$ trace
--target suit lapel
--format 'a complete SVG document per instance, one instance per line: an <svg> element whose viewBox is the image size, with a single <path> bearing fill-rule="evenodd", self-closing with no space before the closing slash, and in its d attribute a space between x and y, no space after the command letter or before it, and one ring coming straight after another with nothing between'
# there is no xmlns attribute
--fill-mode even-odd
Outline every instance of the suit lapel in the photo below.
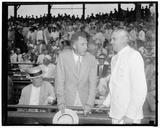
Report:
<svg viewBox="0 0 160 128"><path fill-rule="evenodd" d="M81 65L80 72L79 80L81 80L81 79L84 75L86 72L87 65L87 61L86 57L87 59L86 54L82 59Z"/></svg>
<svg viewBox="0 0 160 128"><path fill-rule="evenodd" d="M77 75L76 65L72 51L69 53L71 54L70 57L71 55L70 60L70 64L72 68L71 67L72 71L77 79L79 78L78 73Z"/></svg>
<svg viewBox="0 0 160 128"><path fill-rule="evenodd" d="M43 94L44 90L44 87L42 83L42 87L41 85L40 90L39 101L39 105L42 105L43 101L43 96L44 92Z"/></svg>

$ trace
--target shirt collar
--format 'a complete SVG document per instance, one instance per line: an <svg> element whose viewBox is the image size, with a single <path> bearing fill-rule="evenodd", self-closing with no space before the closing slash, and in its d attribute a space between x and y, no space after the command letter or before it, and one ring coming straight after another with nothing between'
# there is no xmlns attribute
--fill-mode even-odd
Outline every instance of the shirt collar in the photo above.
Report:
<svg viewBox="0 0 160 128"><path fill-rule="evenodd" d="M72 51L75 61L79 59L77 58L80 57L80 62L82 58L82 56L78 56L77 53L76 55L73 49Z"/></svg>
<svg viewBox="0 0 160 128"><path fill-rule="evenodd" d="M119 51L118 54L119 55L120 55L126 51L129 47L128 45L126 46Z"/></svg>

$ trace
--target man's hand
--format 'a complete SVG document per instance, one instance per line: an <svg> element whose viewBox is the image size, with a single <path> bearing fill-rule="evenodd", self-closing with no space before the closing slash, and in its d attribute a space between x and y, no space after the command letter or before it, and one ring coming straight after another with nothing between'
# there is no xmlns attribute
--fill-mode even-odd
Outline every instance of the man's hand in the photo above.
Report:
<svg viewBox="0 0 160 128"><path fill-rule="evenodd" d="M64 104L60 104L59 106L58 104L58 110L61 111L62 114L65 113L65 105Z"/></svg>
<svg viewBox="0 0 160 128"><path fill-rule="evenodd" d="M85 105L84 108L84 113L85 117L87 114L91 114L91 107L89 105Z"/></svg>
<svg viewBox="0 0 160 128"><path fill-rule="evenodd" d="M124 124L133 124L133 119L130 118L126 116L123 116L122 120L124 120Z"/></svg>
<svg viewBox="0 0 160 128"><path fill-rule="evenodd" d="M96 110L97 112L101 110L100 109L107 107L106 106L102 104L101 104L99 105L98 105Z"/></svg>
<svg viewBox="0 0 160 128"><path fill-rule="evenodd" d="M55 103L55 99L53 97L49 96L45 101L43 105L51 105Z"/></svg>

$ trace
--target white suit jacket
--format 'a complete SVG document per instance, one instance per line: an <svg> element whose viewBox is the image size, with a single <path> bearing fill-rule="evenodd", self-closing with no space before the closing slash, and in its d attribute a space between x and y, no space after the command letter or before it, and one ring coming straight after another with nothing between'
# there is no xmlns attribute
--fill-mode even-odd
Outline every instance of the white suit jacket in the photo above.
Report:
<svg viewBox="0 0 160 128"><path fill-rule="evenodd" d="M142 111L143 106L146 96L147 92L147 88L145 75L144 68L144 63L142 58L139 52L136 51L128 46L127 46L121 50L118 54L112 58L111 65L111 76L109 85L110 91L110 92L103 104L106 105L110 105L110 112L109 114L111 118L117 119L121 119L124 115L132 119L142 119L143 117L143 109ZM118 58L115 65L114 66L114 61L116 58L117 55L119 57Z"/></svg>

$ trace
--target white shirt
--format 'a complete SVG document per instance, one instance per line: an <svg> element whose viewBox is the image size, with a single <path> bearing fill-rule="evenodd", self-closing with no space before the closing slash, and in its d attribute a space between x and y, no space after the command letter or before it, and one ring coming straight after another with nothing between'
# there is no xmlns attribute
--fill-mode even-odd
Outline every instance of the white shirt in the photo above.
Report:
<svg viewBox="0 0 160 128"><path fill-rule="evenodd" d="M59 32L55 31L56 32L51 32L51 36L54 40L59 37Z"/></svg>
<svg viewBox="0 0 160 128"><path fill-rule="evenodd" d="M15 53L11 55L10 58L10 62L12 63L16 63L17 61L17 54Z"/></svg>
<svg viewBox="0 0 160 128"><path fill-rule="evenodd" d="M39 105L39 102L40 90L41 87L36 87L32 85L32 87L31 92L29 105Z"/></svg>
<svg viewBox="0 0 160 128"><path fill-rule="evenodd" d="M142 29L139 33L139 39L143 41L145 41L145 33Z"/></svg>
<svg viewBox="0 0 160 128"><path fill-rule="evenodd" d="M68 31L69 36L69 40L71 40L72 36L75 32L73 31L69 32Z"/></svg>
<svg viewBox="0 0 160 128"><path fill-rule="evenodd" d="M43 62L44 57L45 55L44 54L40 54L38 57L37 62L38 64L42 64Z"/></svg>
<svg viewBox="0 0 160 128"><path fill-rule="evenodd" d="M17 62L21 63L22 61L22 54L21 54L17 55L18 62L17 60Z"/></svg>
<svg viewBox="0 0 160 128"><path fill-rule="evenodd" d="M48 66L44 65L45 64L40 65L41 68L43 73L43 77L48 78L54 78L55 76L55 70L56 66L55 65L50 63Z"/></svg>
<svg viewBox="0 0 160 128"><path fill-rule="evenodd" d="M131 40L136 41L137 37L137 34L135 30L133 28L130 32Z"/></svg>
<svg viewBox="0 0 160 128"><path fill-rule="evenodd" d="M73 53L75 64L77 64L78 58L79 57L80 57L80 63L82 60L82 56L79 56L75 54L73 50Z"/></svg>
<svg viewBox="0 0 160 128"><path fill-rule="evenodd" d="M74 104L74 106L82 106L82 103L81 103L79 95L78 90L76 92L76 96ZM75 64L77 64L78 60L78 58L79 56L74 53L74 50L73 53ZM81 63L82 61L82 56L80 56L80 61Z"/></svg>
<svg viewBox="0 0 160 128"><path fill-rule="evenodd" d="M37 42L39 40L43 40L43 32L44 31L40 30L38 31L37 32Z"/></svg>

